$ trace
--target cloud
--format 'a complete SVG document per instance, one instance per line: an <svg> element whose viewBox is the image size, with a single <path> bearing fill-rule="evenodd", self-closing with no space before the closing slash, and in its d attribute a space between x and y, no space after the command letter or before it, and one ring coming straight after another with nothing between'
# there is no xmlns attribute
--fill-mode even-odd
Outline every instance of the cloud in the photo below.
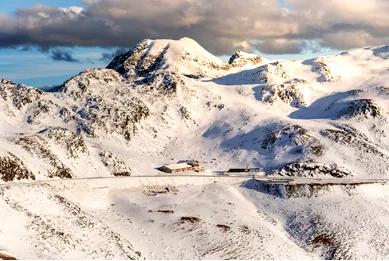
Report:
<svg viewBox="0 0 389 261"><path fill-rule="evenodd" d="M102 61L109 61L113 59L113 58L117 56L125 53L129 51L129 49L127 48L118 48L113 52L104 52L99 60Z"/></svg>
<svg viewBox="0 0 389 261"><path fill-rule="evenodd" d="M70 51L58 48L54 48L49 50L49 57L55 61L62 61L76 63L74 62L79 62L79 60L74 58L71 52Z"/></svg>
<svg viewBox="0 0 389 261"><path fill-rule="evenodd" d="M255 45L255 49L258 49L265 53L272 54L296 53L301 53L306 48L306 44L305 41L296 40L292 39L284 39L280 38L282 39L267 40L267 41L260 42Z"/></svg>
<svg viewBox="0 0 389 261"><path fill-rule="evenodd" d="M243 1L229 0L105 0L83 0L85 7L56 8L43 5L37 5L30 8L19 9L14 15L0 14L0 46L6 47L22 45L30 45L48 48L60 46L129 47L146 38L171 38L176 39L187 36L195 39L207 49L216 54L225 54L241 48L247 51L257 50L267 53L298 53L305 49L307 41L316 41L326 47L335 48L348 48L389 43L389 1L385 0L344 0L340 1L330 0L247 0Z"/></svg>

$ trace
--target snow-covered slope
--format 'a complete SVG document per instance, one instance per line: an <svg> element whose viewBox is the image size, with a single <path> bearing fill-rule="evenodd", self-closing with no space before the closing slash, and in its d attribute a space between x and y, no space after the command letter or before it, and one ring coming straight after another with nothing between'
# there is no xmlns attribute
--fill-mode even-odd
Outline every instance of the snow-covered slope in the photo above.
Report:
<svg viewBox="0 0 389 261"><path fill-rule="evenodd" d="M270 174L278 174L310 176L321 175L367 177L385 177L388 173L388 155L389 143L388 132L389 88L387 47L359 49L338 55L301 61L264 62L260 57L242 52L235 53L227 64L209 53L193 40L184 38L179 40L144 40L131 51L115 58L106 69L94 69L83 72L69 80L59 87L47 92L2 80L0 87L2 127L0 143L2 180L59 178L136 174L145 171L154 172L151 167L168 161L197 158L212 170L223 170L233 166L251 166L260 167Z"/></svg>
<svg viewBox="0 0 389 261"><path fill-rule="evenodd" d="M389 166L389 63L387 46L354 50L334 56L322 57L301 61L267 61L255 55L237 51L226 63L209 53L193 40L185 38L178 40L144 40L129 52L117 57L104 69L92 69L83 72L55 88L45 91L3 80L0 85L0 182L140 175L159 175L154 167L167 163L196 158L209 170L221 171L234 167L260 167L267 175L286 176L350 178L388 178ZM204 252L177 250L174 256L191 258L238 257L276 257L291 258L292 249L300 257L338 257L322 244L334 245L333 234L321 236L315 229L327 229L334 224L333 218L320 210L308 210L313 203L277 199L280 208L288 208L288 201L295 205L285 212L269 207L265 211L272 211L282 219L281 225L268 232L266 223L254 224L266 230L254 233L270 233L271 240L284 242L291 248L278 256L241 253L232 251L229 255L222 255L223 249L235 246L235 233L227 245ZM95 257L139 257L131 240L117 242L111 226L105 230L94 221L102 230L95 231L99 240L111 242L110 251L94 255L83 249L65 251L61 257L73 257L79 253ZM32 190L27 189L16 198L1 189L3 207L30 215L32 206L23 200ZM345 254L338 254L341 258L366 257L388 257L386 250L379 250L376 242L361 254L354 245L348 250L338 240ZM189 230L190 238L199 243L204 239L198 235L214 228L208 223L195 232L186 227L175 227L172 220L160 233L175 233L177 229ZM332 212L342 208L345 203L324 195L316 202L322 204L328 199L331 203L328 207ZM273 194L266 190L248 187L250 200ZM167 257L171 252L154 252L139 243L138 247L149 257ZM235 188L215 188L226 197L231 195L238 196L236 203L240 206L243 195L236 195ZM356 193L363 199L367 194L343 187L334 191L347 200L347 193ZM382 207L387 198L383 195L384 199L368 207L370 199L366 199L362 209L381 212L372 209ZM304 222L311 222L309 238L301 236ZM264 240L238 233L242 242L254 242ZM89 230L85 229L68 242L81 242ZM63 199L49 193L42 196L61 205ZM355 209L350 206L349 214L334 223L343 226ZM314 247L316 240L323 250L317 255L308 249ZM139 204L160 204L140 197ZM51 257L56 250L50 246L51 252L36 257ZM254 214L256 201L250 207L246 201L244 205ZM346 237L350 227L335 237ZM69 217L58 209L53 215ZM374 220L366 226L374 226L383 222ZM89 245L84 248L98 249L101 245ZM321 222L311 219L312 215L319 215ZM142 215L136 223L145 226ZM298 196L305 188L295 188ZM128 199L118 199L120 207ZM210 234L204 242L214 242ZM241 210L230 214L237 218ZM9 233L0 229L0 237ZM248 216L247 223L256 223ZM5 217L12 221L13 213ZM25 257L34 253L26 250ZM38 216L51 214L38 212ZM355 234L356 240L364 240ZM20 223L26 222L21 216Z"/></svg>
<svg viewBox="0 0 389 261"><path fill-rule="evenodd" d="M183 177L155 179L136 177L114 179L73 181L65 181L32 185L14 185L0 187L0 206L2 210L0 217L0 252L20 259L29 258L38 259L53 258L72 259L76 258L123 259L324 259L380 259L389 257L388 193L388 186L366 185L354 188L333 186L316 187L314 195L309 197L296 194L285 199L270 189L265 190L252 181L242 183L242 179L225 178L216 182L206 178L191 179ZM296 188L292 186L288 189L292 191Z"/></svg>

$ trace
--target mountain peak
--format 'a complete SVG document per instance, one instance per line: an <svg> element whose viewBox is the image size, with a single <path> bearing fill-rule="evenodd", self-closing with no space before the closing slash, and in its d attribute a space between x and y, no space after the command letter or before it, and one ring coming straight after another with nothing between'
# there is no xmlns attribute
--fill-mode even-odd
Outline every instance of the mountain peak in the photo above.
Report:
<svg viewBox="0 0 389 261"><path fill-rule="evenodd" d="M226 65L224 62L207 51L199 44L195 40L185 37L178 40L163 39L153 40L144 40L139 43L130 51L114 58L107 68L115 70L126 77L142 77L157 70L164 69L168 69L185 75L208 76L216 74L218 70L223 69Z"/></svg>

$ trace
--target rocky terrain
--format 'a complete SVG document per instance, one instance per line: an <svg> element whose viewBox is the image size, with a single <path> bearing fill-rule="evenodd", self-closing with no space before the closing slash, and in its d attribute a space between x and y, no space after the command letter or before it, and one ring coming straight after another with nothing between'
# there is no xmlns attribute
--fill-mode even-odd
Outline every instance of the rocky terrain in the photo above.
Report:
<svg viewBox="0 0 389 261"><path fill-rule="evenodd" d="M159 175L154 166L186 159L198 159L208 170L217 171L246 166L261 168L267 175L295 177L370 178L388 178L389 170L389 63L387 47L357 49L334 56L320 57L303 61L270 61L252 54L237 52L226 62L211 54L190 38L177 40L144 40L128 52L114 58L105 69L88 69L59 86L44 91L3 79L0 83L0 162L1 204L24 216L23 226L36 232L36 252L51 237L61 238L65 247L81 244L76 252L61 250L64 258L69 253L82 253L84 257L119 258L140 258L146 250L148 257L160 258L159 254L141 245L137 251L127 236L122 236L108 224L103 224L91 213L46 186L48 204L63 207L54 214L64 217L75 211L77 215L65 224L69 229L74 222L83 229L77 237L56 230L57 224L46 214L30 210L31 199L25 200L27 189L21 198L13 198L11 189L3 186L12 182L104 177ZM388 257L387 244L381 250L375 245L365 252L372 255L359 255L354 240L347 246L338 238L345 237L348 226L339 237L328 231L330 222L321 209L306 210L311 203L300 203L292 198L293 207L281 214L273 207L265 208L280 218L277 232L267 231L277 241L277 233L286 233L295 239L289 243L300 250L298 257L345 258ZM175 253L174 257L205 258L272 258L278 256L241 253L234 250L236 232L245 242L260 245L265 239L258 238L261 232L238 225L205 223L200 220L177 216L177 220L167 225L171 231L186 231L199 243L210 226L230 236L229 243L190 252ZM111 244L107 252L87 253L87 249L97 249L101 247L84 240L82 235L97 226L96 237ZM266 190L248 186L241 194L263 193L274 196ZM49 246L40 257L52 257L56 250ZM171 215L170 209L152 209L159 215ZM346 198L350 196L348 189L341 188L339 193ZM278 206L287 205L283 199L277 199ZM306 225L310 235L301 236ZM278 258L293 258L286 252ZM7 233L0 227L0 238ZM306 188L295 190L296 196ZM197 225L195 229L188 227L188 223ZM338 212L333 205L327 208ZM254 239L246 234L257 235ZM48 236L46 230L54 231ZM316 199L323 204L325 199ZM344 204L332 199L335 204ZM266 197L255 195L250 198Z"/></svg>

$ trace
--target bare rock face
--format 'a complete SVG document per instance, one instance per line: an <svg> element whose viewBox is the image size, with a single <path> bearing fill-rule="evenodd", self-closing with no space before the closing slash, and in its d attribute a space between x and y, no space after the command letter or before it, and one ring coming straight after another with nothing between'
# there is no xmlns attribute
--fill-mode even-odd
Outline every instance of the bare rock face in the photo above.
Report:
<svg viewBox="0 0 389 261"><path fill-rule="evenodd" d="M313 163L305 162L295 162L286 165L280 169L273 172L273 174L284 176L303 177L312 177L329 176L337 178L341 178L349 176L352 176L351 172L346 169L335 164L323 165L317 163L311 162Z"/></svg>
<svg viewBox="0 0 389 261"><path fill-rule="evenodd" d="M303 95L298 86L302 84L306 84L305 80L298 79L289 80L284 82L280 84L273 84L267 85L261 89L260 94L260 99L267 103L273 104L276 100L280 100L288 104L293 107L300 108L305 107L306 103Z"/></svg>
<svg viewBox="0 0 389 261"><path fill-rule="evenodd" d="M320 82L334 82L339 80L340 78L340 76L335 74L330 68L327 64L323 59L318 58L313 60L312 69L312 71L316 72L320 75L317 80Z"/></svg>
<svg viewBox="0 0 389 261"><path fill-rule="evenodd" d="M57 178L72 178L73 174L71 170L62 163L62 162L54 152L50 150L50 147L47 141L43 138L39 136L35 135L36 136L27 136L18 138L14 140L14 142L32 155L41 160L47 165L47 169L42 169L43 172L47 172L47 177L52 178L56 177Z"/></svg>
<svg viewBox="0 0 389 261"><path fill-rule="evenodd" d="M77 133L84 133L90 137L95 137L97 132L110 133L117 133L123 136L127 141L136 132L136 124L149 115L149 110L145 104L138 98L133 95L130 86L125 84L122 77L116 71L105 69L101 70L96 70L88 71L66 82L62 89L62 93L57 94L61 97L71 96L76 103L72 106L59 108L59 113L64 122L69 123L73 122L77 127Z"/></svg>
<svg viewBox="0 0 389 261"><path fill-rule="evenodd" d="M72 132L67 129L59 127L54 127L45 130L40 133L43 134L47 134L47 137L52 140L59 145L64 147L68 153L68 157L73 158L78 158L82 154L86 154L88 153L88 149L86 145L83 137Z"/></svg>
<svg viewBox="0 0 389 261"><path fill-rule="evenodd" d="M1 180L6 182L18 180L35 180L35 177L33 173L29 170L27 168L21 160L14 155L10 153L8 155L0 157L0 178Z"/></svg>
<svg viewBox="0 0 389 261"><path fill-rule="evenodd" d="M107 151L99 152L99 156L103 164L109 169L110 173L114 176L130 176L131 174L131 170L122 159L121 159L116 156L114 156L112 152Z"/></svg>
<svg viewBox="0 0 389 261"><path fill-rule="evenodd" d="M266 64L260 67L257 73L256 78L259 83L273 84L286 81L288 79L288 75L283 66L280 62L276 62L272 63Z"/></svg>
<svg viewBox="0 0 389 261"><path fill-rule="evenodd" d="M185 84L180 75L177 73L170 71L160 71L160 72L153 74L149 75L141 80L136 82L138 83L136 84L143 84L147 85L150 90L154 90L159 91L165 94L171 94L176 93L179 86L184 86Z"/></svg>
<svg viewBox="0 0 389 261"><path fill-rule="evenodd" d="M325 129L320 132L323 136L329 139L334 142L347 146L356 147L359 151L363 151L366 153L373 154L378 156L382 158L389 159L388 156L383 153L369 140L367 136L361 133L356 129L351 126L347 125L337 125L338 129Z"/></svg>
<svg viewBox="0 0 389 261"><path fill-rule="evenodd" d="M307 130L302 127L298 125L288 125L275 130L268 134L262 143L262 149L273 149L278 147L282 148L287 146L291 148L290 153L295 154L307 154L319 157L322 155L325 148L320 142L320 141L310 135Z"/></svg>
<svg viewBox="0 0 389 261"><path fill-rule="evenodd" d="M388 59L389 57L389 46L383 46L373 49L373 53L374 55L379 57L383 59Z"/></svg>
<svg viewBox="0 0 389 261"><path fill-rule="evenodd" d="M0 82L0 99L4 100L1 103L2 110L6 111L9 116L13 117L19 111L24 110L33 105L40 107L39 110L46 111L47 109L42 101L43 91L33 88L28 87L24 85L13 83L12 81L2 80ZM41 113L36 111L30 113L35 114L40 114Z"/></svg>
<svg viewBox="0 0 389 261"><path fill-rule="evenodd" d="M164 48L158 55L152 55L147 53L148 48L152 45L152 40L145 40L137 44L133 49L128 52L118 56L114 58L112 62L107 66L107 69L112 69L118 72L118 73L127 77L133 77L144 76L152 71L157 69L161 64L163 57Z"/></svg>
<svg viewBox="0 0 389 261"><path fill-rule="evenodd" d="M330 190L331 185L325 184L294 184L266 183L258 181L250 181L245 184L245 186L270 195L281 198L307 198L316 197L328 193ZM339 186L345 187L348 185L336 185Z"/></svg>
<svg viewBox="0 0 389 261"><path fill-rule="evenodd" d="M92 95L101 94L107 91L112 91L112 87L113 88L117 87L124 82L124 78L120 74L113 70L105 69L91 69L87 70L68 80L63 84L59 90L61 92L72 97L72 98L76 100L83 99L85 95Z"/></svg>
<svg viewBox="0 0 389 261"><path fill-rule="evenodd" d="M382 109L371 99L356 99L356 100L349 101L347 105L349 105L339 113L339 117L348 119L357 117L368 118L378 118L382 116Z"/></svg>
<svg viewBox="0 0 389 261"><path fill-rule="evenodd" d="M241 67L245 65L251 64L252 65L260 64L262 62L262 58L259 56L252 54L246 53L242 51L239 51L235 53L229 58L228 64L234 67Z"/></svg>

